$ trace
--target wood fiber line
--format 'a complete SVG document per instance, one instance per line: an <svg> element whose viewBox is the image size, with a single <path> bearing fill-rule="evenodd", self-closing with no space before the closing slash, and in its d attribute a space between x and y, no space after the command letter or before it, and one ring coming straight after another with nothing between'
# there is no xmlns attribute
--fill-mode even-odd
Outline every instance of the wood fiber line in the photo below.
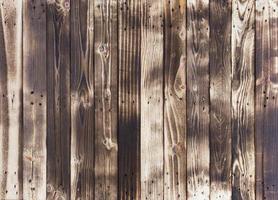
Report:
<svg viewBox="0 0 278 200"><path fill-rule="evenodd" d="M117 34L118 30L117 23L118 0L96 0L94 6L95 26L94 30L95 34L94 52L95 60L95 100L96 104L95 115L95 199L104 199L108 200L117 199L118 181L118 165L117 161L118 155L117 130L118 87L118 39Z"/></svg>
<svg viewBox="0 0 278 200"><path fill-rule="evenodd" d="M51 200L54 199L70 199L70 60L69 15L70 4L69 0L60 0L58 1L49 1L47 8L47 67L48 71L47 76L47 156L47 199Z"/></svg>
<svg viewBox="0 0 278 200"><path fill-rule="evenodd" d="M141 78L141 151L141 199L163 199L163 166L164 162L163 143L163 32L161 15L163 15L163 0L157 0L151 1L141 0Z"/></svg>
<svg viewBox="0 0 278 200"><path fill-rule="evenodd" d="M185 22L186 18L185 14L186 8L186 2L183 0L173 0L169 1L164 0L164 15L165 19L164 26L164 78L165 84L164 92L165 96L164 103L164 179L164 199L186 199L186 136L185 117L186 113L185 82L185 73L186 57L185 53L186 47L186 26Z"/></svg>
<svg viewBox="0 0 278 200"><path fill-rule="evenodd" d="M232 181L232 199L247 200L251 200L255 199L255 157L254 134L254 63L254 44L255 26L254 22L255 0L247 0L243 1L235 0L232 4L232 85L232 174L233 172Z"/></svg>
<svg viewBox="0 0 278 200"><path fill-rule="evenodd" d="M231 199L231 131L231 69L232 71L231 62L231 31L232 27L231 22L232 22L231 15L231 0L226 0L222 1L218 0L210 0L210 53L209 57L210 67L210 188L210 199L216 200L220 199L223 200L227 200Z"/></svg>
<svg viewBox="0 0 278 200"><path fill-rule="evenodd" d="M71 144L71 200L81 199L88 200L94 199L94 149L95 136L94 125L94 68L93 64L94 60L94 43L93 38L94 34L93 1L87 0L84 1L80 0L71 1L70 16L71 26L70 24L71 66Z"/></svg>
<svg viewBox="0 0 278 200"><path fill-rule="evenodd" d="M39 0L35 1L23 1L23 113L23 176L23 199L34 200L39 200L46 199L46 159L47 155L46 146L46 140L47 126L46 122L47 110L47 93L46 89L47 85L46 76L47 71L46 60L46 0Z"/></svg>
<svg viewBox="0 0 278 200"><path fill-rule="evenodd" d="M257 188L256 199L263 199L272 200L277 199L278 193L278 171L277 173L278 161L277 159L278 155L277 143L278 137L278 126L277 122L278 118L278 105L277 101L278 95L277 96L278 88L278 52L277 54L278 44L277 24L278 16L278 4L277 0L269 0L265 1L259 0L256 3L256 125L256 160L257 172L256 176Z"/></svg>
<svg viewBox="0 0 278 200"><path fill-rule="evenodd" d="M210 159L209 140L209 62L209 0L199 0L197 1L188 1L187 4L187 78L187 185L188 199L193 199L197 200L202 199L209 199L210 192L209 185L209 163Z"/></svg>
<svg viewBox="0 0 278 200"><path fill-rule="evenodd" d="M0 92L1 97L0 102L0 181L0 199L22 199L22 148L21 144L22 138L22 58L21 54L22 48L22 2L18 0L11 2L5 0L1 0L0 11Z"/></svg>
<svg viewBox="0 0 278 200"><path fill-rule="evenodd" d="M119 152L118 158L119 158L118 170L119 174L119 194L118 198L122 200L127 200L140 199L140 122L140 71L141 67L140 62L140 15L140 0L132 1L134 0L129 0L119 4L118 8L119 20L119 26L118 30L119 38L119 96L119 103L118 101L119 109L119 130L118 134Z"/></svg>

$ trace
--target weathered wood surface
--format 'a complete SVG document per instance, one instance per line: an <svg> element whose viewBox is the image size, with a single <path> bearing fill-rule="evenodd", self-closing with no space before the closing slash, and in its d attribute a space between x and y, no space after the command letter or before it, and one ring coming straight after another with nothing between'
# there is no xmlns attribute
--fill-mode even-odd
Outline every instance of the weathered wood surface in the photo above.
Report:
<svg viewBox="0 0 278 200"><path fill-rule="evenodd" d="M210 45L209 47L210 51L209 55L210 71L210 198L216 200L220 199L225 200L231 199L231 141L231 74L232 70L231 65L231 32L232 28L231 23L232 23L231 12L231 0L226 0L222 1L218 0L210 0Z"/></svg>
<svg viewBox="0 0 278 200"><path fill-rule="evenodd" d="M209 185L210 181L209 174L210 163L209 136L209 47L209 0L199 0L197 1L188 1L187 4L187 78L187 98L186 100L187 118L187 181L188 199L209 199L210 192Z"/></svg>
<svg viewBox="0 0 278 200"><path fill-rule="evenodd" d="M1 2L0 9L0 90L1 97L0 104L0 179L0 199L13 199L22 198L22 175L21 171L22 167L22 161L21 157L22 153L21 149L22 133L22 88L22 40L22 1L16 1L10 2L6 0Z"/></svg>
<svg viewBox="0 0 278 200"><path fill-rule="evenodd" d="M46 199L46 181L47 155L46 144L47 122L47 79L46 52L46 0L40 0L38 1L23 1L23 72L23 150L23 199L37 200L38 199Z"/></svg>
<svg viewBox="0 0 278 200"><path fill-rule="evenodd" d="M200 200L231 200L278 199L278 124L277 94L278 88L278 40L278 0L272 0L21 0L0 0L0 199L49 200L55 199L74 200L138 200L142 199L157 200Z"/></svg>
<svg viewBox="0 0 278 200"><path fill-rule="evenodd" d="M130 1L121 2L118 6L118 14L119 24L118 31L119 41L118 45L119 59L119 96L118 100L119 110L119 114L118 151L119 180L118 182L119 186L118 199L140 199L140 71L141 55L140 44L141 40L140 15L140 1L128 0Z"/></svg>
<svg viewBox="0 0 278 200"><path fill-rule="evenodd" d="M232 2L232 11L233 15L232 22L232 192L232 199L242 199L247 200L255 199L255 169L254 122L254 66L255 62L254 58L255 26L254 22L255 12L255 0L250 0L242 1L236 0Z"/></svg>

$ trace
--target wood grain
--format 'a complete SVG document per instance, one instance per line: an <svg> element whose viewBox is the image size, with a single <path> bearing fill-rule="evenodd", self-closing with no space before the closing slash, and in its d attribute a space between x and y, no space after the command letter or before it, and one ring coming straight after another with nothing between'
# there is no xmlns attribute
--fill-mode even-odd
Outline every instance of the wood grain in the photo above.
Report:
<svg viewBox="0 0 278 200"><path fill-rule="evenodd" d="M210 178L209 177L209 162L210 158L209 143L209 47L209 1L205 0L199 1L187 1L187 23L188 21L187 30L187 181L188 199L209 199L210 192L209 185Z"/></svg>
<svg viewBox="0 0 278 200"><path fill-rule="evenodd" d="M46 77L47 68L46 63L46 0L39 0L37 1L23 1L23 113L23 132L24 130L23 139L23 199L37 200L38 199L46 199L46 158L47 154L46 147L46 135L47 129L46 118L47 114L46 87L47 84Z"/></svg>
<svg viewBox="0 0 278 200"><path fill-rule="evenodd" d="M1 146L0 155L0 199L15 199L22 198L22 175L21 171L22 167L22 149L21 145L22 137L22 63L22 57L21 53L22 49L22 1L16 1L10 2L6 0L2 0L0 7L0 87L0 92L1 96L0 103L0 148Z"/></svg>
<svg viewBox="0 0 278 200"><path fill-rule="evenodd" d="M253 0L239 1L237 0L232 2L232 10L233 14L232 21L232 168L233 172L232 187L232 199L255 199L255 157L254 134L254 46L255 26L254 22L255 1Z"/></svg>
<svg viewBox="0 0 278 200"><path fill-rule="evenodd" d="M210 0L210 52L209 56L210 68L210 144L210 186L211 184L210 198L215 200L220 199L222 200L231 199L231 119L231 69L232 71L231 62L231 28L232 30L231 21L231 1L229 0L222 1L216 0Z"/></svg>
<svg viewBox="0 0 278 200"><path fill-rule="evenodd" d="M186 1L170 0L172 1L164 1L164 15L165 19L164 26L164 82L165 80L164 89L164 170L164 199L186 199L186 138L185 117L186 113L185 104L186 100L185 95L185 73L186 57L185 53L186 37L186 29L185 25L186 15Z"/></svg>
<svg viewBox="0 0 278 200"><path fill-rule="evenodd" d="M71 24L70 28L71 32L71 107L71 199L94 199L94 143L95 139L94 130L94 70L93 64L94 60L94 50L93 29L94 25L93 10L93 6L92 1L83 1L79 0L77 1L71 1L70 16L71 14Z"/></svg>
<svg viewBox="0 0 278 200"><path fill-rule="evenodd" d="M119 117L118 121L119 127L118 132L119 154L118 156L119 160L118 167L119 179L118 186L119 190L117 198L125 200L140 199L140 79L141 59L140 44L141 40L140 15L140 0L134 1L132 0L123 2L118 5L118 13L119 25L118 30L119 42L119 46L118 50L119 54L119 97L118 101L119 109Z"/></svg>
<svg viewBox="0 0 278 200"><path fill-rule="evenodd" d="M277 68L278 64L277 62L278 58L277 50L278 46L277 33L277 22L278 18L277 14L278 6L278 2L270 0L264 1L258 0L260 1L256 1L256 117L257 124L256 129L256 155L257 157L256 162L257 168L256 172L257 192L257 199L270 199L272 200L277 199L278 193L278 180L277 178L278 174L276 169L278 165L277 158L277 147L278 131L277 120L278 116L277 97L278 72Z"/></svg>
<svg viewBox="0 0 278 200"><path fill-rule="evenodd" d="M96 0L94 7L95 25L94 29L95 37L94 49L95 63L95 100L96 104L95 121L95 199L106 199L108 200L117 199L118 179L117 161L118 157L117 130L118 87L118 61L117 20L117 7L118 1L114 0Z"/></svg>
<svg viewBox="0 0 278 200"><path fill-rule="evenodd" d="M60 0L58 1L48 2L47 11L47 66L48 70L47 77L47 156L47 199L51 200L54 199L70 199L70 62L69 13L70 4L68 0Z"/></svg>
<svg viewBox="0 0 278 200"><path fill-rule="evenodd" d="M162 22L161 15L163 15L163 1L159 0L151 1L142 0L141 3L141 62L141 139L141 199L156 199L163 198L163 161L164 157L163 150L163 29L161 26Z"/></svg>

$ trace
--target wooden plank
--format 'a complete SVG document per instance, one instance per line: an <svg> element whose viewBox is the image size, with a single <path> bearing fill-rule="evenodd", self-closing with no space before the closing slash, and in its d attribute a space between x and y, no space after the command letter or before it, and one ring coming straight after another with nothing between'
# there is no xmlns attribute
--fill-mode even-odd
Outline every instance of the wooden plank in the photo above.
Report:
<svg viewBox="0 0 278 200"><path fill-rule="evenodd" d="M186 8L186 4L184 0L173 0L169 1L164 0L164 14L165 18L164 31L165 35L164 40L164 73L165 86L164 91L165 95L164 108L164 181L164 199L182 199L186 198L186 141L185 116L186 112L185 105L186 100L185 95L185 71L186 57L185 53L186 37L186 31L185 22L186 18L185 14Z"/></svg>
<svg viewBox="0 0 278 200"><path fill-rule="evenodd" d="M242 1L236 0L232 2L232 84L232 168L233 172L232 187L232 199L238 199L251 200L255 199L255 157L254 134L254 46L255 26L254 22L255 0L248 0Z"/></svg>
<svg viewBox="0 0 278 200"><path fill-rule="evenodd" d="M119 41L119 83L119 117L118 121L119 127L118 131L119 157L118 171L119 173L119 199L140 199L140 72L141 62L140 57L141 53L140 48L140 0L130 0L121 3L118 5L119 23L118 31Z"/></svg>
<svg viewBox="0 0 278 200"><path fill-rule="evenodd" d="M163 198L163 173L164 175L163 166L164 162L163 161L164 157L163 148L163 32L161 15L163 15L163 1L159 0L150 1L142 0L141 3L141 13L142 11L141 20L141 143L141 199L159 199Z"/></svg>
<svg viewBox="0 0 278 200"><path fill-rule="evenodd" d="M278 155L277 147L278 133L278 124L277 126L278 112L277 92L278 86L278 72L277 68L278 64L278 55L277 50L278 46L277 29L277 22L278 18L277 14L278 6L278 2L271 0L266 1L258 0L256 3L256 105L256 120L257 124L256 131L257 160L256 158L257 172L256 176L257 184L257 199L268 199L272 200L277 199L278 193L277 186L278 188L278 171L277 173L278 161L277 159Z"/></svg>
<svg viewBox="0 0 278 200"><path fill-rule="evenodd" d="M71 99L71 199L81 199L87 200L94 199L94 143L95 139L94 130L94 71L93 65L94 59L94 43L93 36L94 38L93 2L89 0L82 1L78 0L76 1L71 1L71 10L70 14L71 25L70 29L71 33Z"/></svg>
<svg viewBox="0 0 278 200"><path fill-rule="evenodd" d="M231 68L231 28L232 30L231 21L231 0L220 1L218 0L210 0L210 53L209 57L210 67L210 132L210 183L211 185L210 198L215 200L219 199L223 200L227 199L231 199Z"/></svg>
<svg viewBox="0 0 278 200"><path fill-rule="evenodd" d="M54 199L69 199L70 195L70 81L70 59L69 26L69 9L70 4L68 0L61 0L57 1L48 1L47 12L47 66L48 70L47 79L47 153L47 199L51 200Z"/></svg>
<svg viewBox="0 0 278 200"><path fill-rule="evenodd" d="M22 199L22 175L21 171L22 167L22 151L21 147L22 131L22 57L21 53L22 49L22 2L18 0L11 2L6 0L2 0L0 7L0 87L0 92L1 96L0 103L0 144L1 148L0 153L0 199Z"/></svg>
<svg viewBox="0 0 278 200"><path fill-rule="evenodd" d="M95 26L94 30L95 34L95 81L95 100L96 104L95 115L95 199L117 199L118 180L117 155L118 157L117 136L117 124L118 92L118 52L117 39L118 41L117 32L117 0L96 0L94 6Z"/></svg>
<svg viewBox="0 0 278 200"><path fill-rule="evenodd" d="M46 199L46 154L47 156L46 147L46 102L47 104L46 97L46 0L39 0L37 1L23 1L23 113L24 111L23 126L24 136L23 143L23 199L37 200L38 199Z"/></svg>
<svg viewBox="0 0 278 200"><path fill-rule="evenodd" d="M209 185L210 180L209 175L210 152L209 147L209 69L209 0L200 0L196 1L187 1L187 23L188 21L187 30L187 181L188 199L209 199L210 192Z"/></svg>

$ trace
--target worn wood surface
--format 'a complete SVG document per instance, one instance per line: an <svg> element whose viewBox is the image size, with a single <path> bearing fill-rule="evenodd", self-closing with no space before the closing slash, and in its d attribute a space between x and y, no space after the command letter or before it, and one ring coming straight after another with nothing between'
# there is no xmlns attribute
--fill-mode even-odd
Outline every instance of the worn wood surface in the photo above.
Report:
<svg viewBox="0 0 278 200"><path fill-rule="evenodd" d="M278 0L273 0L0 0L0 200L117 200L187 200L278 200L278 129L277 125L278 57Z"/></svg>

